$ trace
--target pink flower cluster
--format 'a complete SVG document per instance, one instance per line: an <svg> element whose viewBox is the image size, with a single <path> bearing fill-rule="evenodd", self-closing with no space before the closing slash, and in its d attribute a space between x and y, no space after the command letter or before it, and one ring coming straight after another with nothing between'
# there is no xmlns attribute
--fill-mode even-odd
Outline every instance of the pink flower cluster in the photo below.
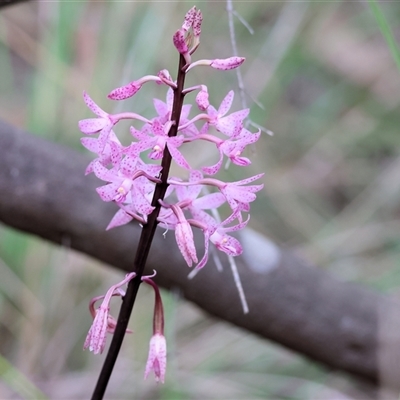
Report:
<svg viewBox="0 0 400 400"><path fill-rule="evenodd" d="M260 138L260 132L252 133L244 127L244 119L250 114L248 109L229 113L234 97L234 91L229 91L217 109L210 105L207 86L202 84L185 89L181 93L183 97L194 91L198 92L194 100L200 113L190 118L191 104L183 105L178 121L172 119L172 110L178 82L173 81L167 70L161 70L156 77L149 75L112 91L108 97L117 100L123 100L136 94L145 83L153 81L168 88L165 102L158 99L153 100L156 114L151 120L132 112L110 114L104 111L84 92L85 105L98 117L79 121L80 130L87 135L99 134L98 138L82 137L82 144L98 156L87 166L86 173L92 173L107 183L96 190L103 201L117 203L119 209L108 225L107 230L127 223L134 219L145 225L155 206L153 197L156 184L160 182L159 178L162 167L154 162L163 158L167 150L177 165L188 172L188 181L170 177L167 182L169 186L164 199L157 199L161 207L157 223L169 230L174 230L178 247L188 265L196 264L196 268L202 268L207 262L210 241L218 249L231 256L242 254L242 248L238 240L228 233L244 228L250 217L243 217L242 213L248 213L258 191L262 189L262 184L249 184L262 177L263 173L237 182L225 182L214 178L226 159L239 166L247 166L251 161L242 155L247 145L255 143ZM188 13L182 26L173 37L173 43L187 63L183 68L184 74L197 65L204 65L223 70L235 68L243 63L244 58L234 57L223 59L191 61L191 56L199 44L202 18L201 12L194 7ZM206 141L214 145L219 158L214 165L202 167L200 171L193 168L181 152L181 148L197 141ZM130 132L133 140L128 146L123 146L113 130L115 125L125 119L138 121L143 124L139 130L131 126ZM204 235L205 253L199 261L193 238L193 227L201 229ZM228 203L231 212L225 220L219 222L209 211ZM177 130L177 136L168 135L174 125Z"/></svg>
<svg viewBox="0 0 400 400"><path fill-rule="evenodd" d="M192 61L192 56L200 42L202 13L194 7L186 14L183 26L173 35L173 42L180 55L180 60L177 81L173 80L168 70L162 70L156 75L149 75L111 91L108 97L114 100L124 100L136 94L145 83L152 81L159 85L167 87L166 100L153 99L156 116L149 119L133 112L110 114L103 110L84 92L84 102L97 117L79 121L80 130L88 136L81 139L82 145L98 156L87 167L86 174L93 173L105 183L96 190L103 201L116 203L119 208L106 229L110 229L137 220L147 229L152 229L158 224L168 230L174 230L178 247L188 266L196 265L197 270L207 263L210 243L229 256L239 256L243 251L239 241L228 233L244 229L249 220L250 203L255 200L257 192L263 188L263 184L252 184L264 174L259 174L239 181L225 182L214 177L220 170L225 160L238 166L248 166L251 160L242 155L247 146L256 142L260 136L260 131L253 133L245 128L244 119L250 114L248 109L229 113L235 96L233 91L229 91L217 109L209 103L208 87L202 84L184 89L185 75L196 66L207 66L220 70L229 70L240 66L245 60L239 56L222 59ZM107 333L120 333L116 320L109 313L111 299L116 296L125 297L125 292L120 288L133 279L138 279L152 286L155 292L155 301L153 329L145 377L153 370L157 380L164 382L166 366L166 341L164 335L164 316L161 298L157 285L138 268L108 290L105 296L94 297L89 306L93 321L84 345L96 354L104 352ZM195 170L180 151L185 146L192 146L195 141L205 141L214 146L218 161L214 164ZM132 142L126 146L122 145L114 131L114 127L122 120L135 121L135 126L130 128ZM193 234L193 226L203 232L205 252L202 258L198 257ZM168 176L171 160L187 173L187 180ZM183 103L184 98L192 92L198 92L194 100L198 110L191 118L192 105ZM214 210L224 205L230 210L222 221ZM101 304L96 310L95 303L102 299Z"/></svg>
<svg viewBox="0 0 400 400"><path fill-rule="evenodd" d="M146 225L148 215L155 209L152 203L155 185L159 182L159 177L162 167L153 162L162 159L166 148L178 166L188 171L189 179L185 181L177 178L168 178L169 186L164 200L159 199L161 206L158 222L168 230L174 229L178 247L189 266L203 267L207 263L209 242L228 255L236 256L242 253L242 248L238 240L227 233L244 228L250 219L242 216L243 212L249 213L250 203L256 199L255 193L262 189L263 185L246 185L260 178L261 174L236 182L225 182L211 177L219 171L225 158L239 166L250 165L250 160L242 155L247 145L254 143L260 138L260 132L252 133L244 127L243 122L249 113L248 109L229 113L234 97L233 91L228 92L218 108L210 106L207 85L194 86L184 90L183 95L198 91L195 101L200 113L190 119L191 105L183 105L179 122L170 119L177 84L166 70L161 70L156 77L149 75L112 91L108 97L112 99L123 100L136 94L144 83L151 81L169 87L165 101L153 99L156 116L150 120L132 112L109 114L103 110L84 92L84 101L97 117L80 121L79 126L82 132L88 135L99 134L97 138L88 137L82 138L82 144L98 156L87 166L86 173L92 173L107 183L96 190L103 201L113 201L120 207L106 229L126 224L134 219ZM191 62L191 55L198 46L202 16L194 6L187 14L181 29L174 35L173 42L186 61L185 74L196 65L206 65L222 70L227 70L238 67L245 59L240 57ZM203 167L199 170L193 169L180 150L184 146L201 140L213 143L219 158L216 164ZM143 122L140 129L131 127L130 132L134 141L128 146L122 146L113 129L123 118ZM193 226L201 229L204 235L205 253L199 261L193 238ZM217 221L207 210L216 209L226 203L230 206L231 214L223 221ZM169 136L170 128L179 123L176 136ZM185 37L191 27L191 37L192 48ZM206 185L209 189L206 194L203 189Z"/></svg>

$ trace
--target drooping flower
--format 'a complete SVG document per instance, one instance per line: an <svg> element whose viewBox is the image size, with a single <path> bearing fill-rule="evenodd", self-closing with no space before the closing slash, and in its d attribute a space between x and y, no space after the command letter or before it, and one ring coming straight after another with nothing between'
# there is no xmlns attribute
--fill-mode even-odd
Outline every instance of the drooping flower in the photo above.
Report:
<svg viewBox="0 0 400 400"><path fill-rule="evenodd" d="M95 354L99 354L103 352L105 346L107 333L114 333L116 323L114 318L109 314L110 308L110 301L113 296L123 296L124 292L120 288L136 276L135 272L127 274L123 280L110 288L107 292L105 296L96 297L90 302L89 309L94 319L86 338L83 348L87 348ZM99 308L95 311L94 306L95 302L101 299L104 298ZM127 330L127 334L133 331Z"/></svg>
<svg viewBox="0 0 400 400"><path fill-rule="evenodd" d="M177 243L182 255L190 268L192 266L192 262L197 263L197 257L193 239L193 234L192 229L190 225L187 221L179 222L178 223L175 228L175 234Z"/></svg>
<svg viewBox="0 0 400 400"><path fill-rule="evenodd" d="M105 346L106 340L106 336L108 324L109 310L108 304L102 304L97 311L92 326L91 326L85 341L83 348L85 349L87 348L95 354L99 354L103 352Z"/></svg>
<svg viewBox="0 0 400 400"><path fill-rule="evenodd" d="M176 217L176 222L174 227L176 240L179 249L181 253L189 267L191 267L193 263L197 263L198 259L197 260L196 250L194 242L193 231L182 210L178 205L171 205L170 207Z"/></svg>
<svg viewBox="0 0 400 400"><path fill-rule="evenodd" d="M151 370L153 371L157 382L164 383L166 370L167 352L166 340L164 334L164 313L162 301L159 289L153 280L146 276L141 279L154 289L155 296L155 300L153 322L153 335L151 338L150 342L148 359L146 365L144 378L146 379Z"/></svg>
<svg viewBox="0 0 400 400"><path fill-rule="evenodd" d="M153 371L155 375L156 381L161 381L159 382L164 383L166 370L166 357L167 353L166 340L163 334L157 333L152 336L150 341L148 359L146 364L145 373L145 380L151 371Z"/></svg>

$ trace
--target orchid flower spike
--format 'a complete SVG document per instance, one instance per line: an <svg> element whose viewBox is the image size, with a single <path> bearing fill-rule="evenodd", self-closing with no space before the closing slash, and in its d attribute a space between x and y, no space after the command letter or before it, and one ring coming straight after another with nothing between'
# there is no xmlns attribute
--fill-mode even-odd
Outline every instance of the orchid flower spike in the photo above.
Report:
<svg viewBox="0 0 400 400"><path fill-rule="evenodd" d="M148 118L133 112L109 113L103 110L84 92L84 101L96 117L79 121L79 128L86 135L99 135L82 139L82 144L97 156L86 169L86 173L92 173L104 183L95 190L104 202L112 202L118 210L105 229L109 229L129 223L134 219L143 228L137 255L137 272L144 268L157 223L169 230L174 230L178 248L189 267L202 268L207 264L210 246L214 246L231 259L244 251L239 241L230 234L246 227L249 220L250 205L256 198L256 193L263 189L263 184L251 184L264 174L260 174L234 182L226 182L213 177L219 171L225 160L241 167L249 165L250 160L242 155L246 147L259 139L260 132L252 133L245 128L244 120L250 112L248 108L231 112L234 98L234 90L229 90L219 106L215 106L204 83L197 83L185 89L186 72L197 66L208 66L217 70L226 71L239 67L246 59L237 56L221 59L205 59L192 62L192 57L200 42L203 15L195 6L186 13L182 26L172 36L173 43L179 54L179 66L176 79L165 69L161 69L157 75L147 75L111 91L107 97L114 100L125 100L136 94L144 84L151 81L156 83L159 89L167 87L166 100L153 99L155 114ZM89 306L93 321L83 346L96 354L102 353L105 347L107 334L114 334L114 343L121 343L123 330L117 329L117 322L110 314L110 304L112 297L125 297L122 287L137 275L133 271L119 283L111 287L105 295L93 298ZM142 276L142 281L152 286L155 294L153 329L145 371L145 379L152 370L157 381L165 382L167 348L164 333L164 313L159 289L150 276ZM186 159L186 148L203 141L213 145L211 150L219 154L218 162L210 166L200 165L195 168ZM115 126L122 120L129 120L134 122L130 129L131 141L125 145L117 138ZM128 285L127 293L121 313L121 321L127 321L135 296L136 285ZM201 231L204 237L204 254L199 262L193 229ZM169 173L172 164L181 169L187 177L171 178ZM195 107L187 103L188 94L194 91L198 92L193 103ZM217 209L225 204L229 206L222 209L228 214L223 217L219 216ZM96 309L95 304L101 300L101 304ZM200 146L193 151L199 151Z"/></svg>

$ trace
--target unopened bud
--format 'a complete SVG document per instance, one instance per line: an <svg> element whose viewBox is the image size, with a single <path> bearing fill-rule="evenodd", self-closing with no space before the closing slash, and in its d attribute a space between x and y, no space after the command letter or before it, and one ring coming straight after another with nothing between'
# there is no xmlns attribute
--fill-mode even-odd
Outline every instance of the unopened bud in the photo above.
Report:
<svg viewBox="0 0 400 400"><path fill-rule="evenodd" d="M188 47L185 38L185 33L182 28L173 35L173 41L174 45L180 54L184 54L188 52Z"/></svg>
<svg viewBox="0 0 400 400"><path fill-rule="evenodd" d="M222 59L206 60L208 59L199 60L191 64L190 65L186 70L187 73L188 71L196 66L210 66L213 68L220 70L228 70L236 68L240 66L245 60L245 58L241 57L231 57L226 59Z"/></svg>
<svg viewBox="0 0 400 400"><path fill-rule="evenodd" d="M197 11L194 17L193 26L193 33L195 37L199 37L201 33L201 26L203 18L202 14L200 10L197 10Z"/></svg>
<svg viewBox="0 0 400 400"><path fill-rule="evenodd" d="M186 38L185 37L185 32L183 29L179 29L173 36L173 41L174 45L180 54L185 58L186 64L190 64L191 60L188 47Z"/></svg>
<svg viewBox="0 0 400 400"><path fill-rule="evenodd" d="M176 86L168 70L164 69L160 71L159 72L157 75L160 79L162 81L158 83L160 84L164 83L170 86L174 87Z"/></svg>
<svg viewBox="0 0 400 400"><path fill-rule="evenodd" d="M216 59L211 62L210 66L213 68L221 70L228 70L236 68L240 66L245 60L245 58L241 57L229 57L231 58L223 59Z"/></svg>
<svg viewBox="0 0 400 400"><path fill-rule="evenodd" d="M114 100L123 100L131 97L135 94L140 90L141 86L134 81L124 86L115 89L108 94L108 98Z"/></svg>
<svg viewBox="0 0 400 400"><path fill-rule="evenodd" d="M126 85L115 89L109 93L108 98L115 100L123 100L131 97L137 93L141 88L143 84L150 81L154 81L157 83L162 83L162 80L158 76L148 75L143 77L136 81L133 81Z"/></svg>
<svg viewBox="0 0 400 400"><path fill-rule="evenodd" d="M207 89L207 87L203 85L201 87L201 91L197 94L196 99L196 103L198 107L201 111L205 111L209 106L209 97Z"/></svg>
<svg viewBox="0 0 400 400"><path fill-rule="evenodd" d="M195 5L186 13L184 20L184 24L183 22L182 28L185 32L189 30L193 25L198 12Z"/></svg>

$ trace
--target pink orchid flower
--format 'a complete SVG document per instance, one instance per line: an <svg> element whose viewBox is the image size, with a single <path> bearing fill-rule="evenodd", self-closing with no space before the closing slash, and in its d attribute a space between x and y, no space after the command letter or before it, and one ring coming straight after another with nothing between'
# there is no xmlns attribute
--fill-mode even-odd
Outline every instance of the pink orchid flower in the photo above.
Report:
<svg viewBox="0 0 400 400"><path fill-rule="evenodd" d="M150 341L148 358L145 369L145 380L151 371L154 371L155 376L157 381L164 383L166 370L167 348L166 344L166 340L163 334L157 333L152 336Z"/></svg>
<svg viewBox="0 0 400 400"><path fill-rule="evenodd" d="M150 149L149 158L155 160L161 159L163 156L166 145L170 153L175 162L181 167L189 170L190 167L183 155L178 149L184 142L184 136L178 136L172 137L168 136L168 132L172 124L171 121L167 122L164 126L159 120L155 119L152 124L151 129L144 129L140 131L131 127L131 134L139 141L131 145L127 152L134 157L138 157L140 153L149 149Z"/></svg>
<svg viewBox="0 0 400 400"><path fill-rule="evenodd" d="M113 296L123 296L124 292L120 288L136 276L135 272L127 274L123 280L110 288L104 297L102 303L98 309L94 311L94 303L104 296L94 298L90 303L90 310L92 315L95 314L94 319L85 341L83 348L87 348L95 354L102 353L105 347L107 332L113 333L115 328L115 319L109 315L110 307L110 301ZM126 331L129 333L132 331L128 330Z"/></svg>
<svg viewBox="0 0 400 400"><path fill-rule="evenodd" d="M164 334L164 313L162 301L159 289L153 280L147 276L142 278L142 280L154 289L155 296L155 300L153 322L153 335L150 341L148 360L147 361L145 371L145 380L150 372L150 371L154 371L156 381L164 382L166 370L167 352L166 340Z"/></svg>
<svg viewBox="0 0 400 400"><path fill-rule="evenodd" d="M160 166L144 164L140 159L134 159L128 156L126 156L122 161L119 169L114 168L110 170L107 169L99 163L96 163L93 168L93 171L97 177L105 181L109 182L109 184L97 188L97 192L98 192L103 201L113 201L120 203L127 201L129 202L131 198L131 190L138 189L138 194L142 194L141 187L145 181L137 179L143 176L154 182L159 181L156 177L161 170Z"/></svg>
<svg viewBox="0 0 400 400"><path fill-rule="evenodd" d="M124 148L121 144L114 132L111 129L108 140L107 139L104 149L98 138L94 138L88 137L81 138L82 145L90 151L95 153L99 156L97 158L91 161L85 171L85 176L93 171L93 165L97 162L104 166L112 165L118 167L122 159Z"/></svg>
<svg viewBox="0 0 400 400"><path fill-rule="evenodd" d="M230 109L233 101L234 95L234 91L229 91L225 98L222 101L217 111L212 105L208 107L207 111L209 118L209 123L214 126L220 132L234 139L239 135L242 130L243 126L243 120L247 117L249 113L249 109L244 109L233 113L227 116L225 116Z"/></svg>

